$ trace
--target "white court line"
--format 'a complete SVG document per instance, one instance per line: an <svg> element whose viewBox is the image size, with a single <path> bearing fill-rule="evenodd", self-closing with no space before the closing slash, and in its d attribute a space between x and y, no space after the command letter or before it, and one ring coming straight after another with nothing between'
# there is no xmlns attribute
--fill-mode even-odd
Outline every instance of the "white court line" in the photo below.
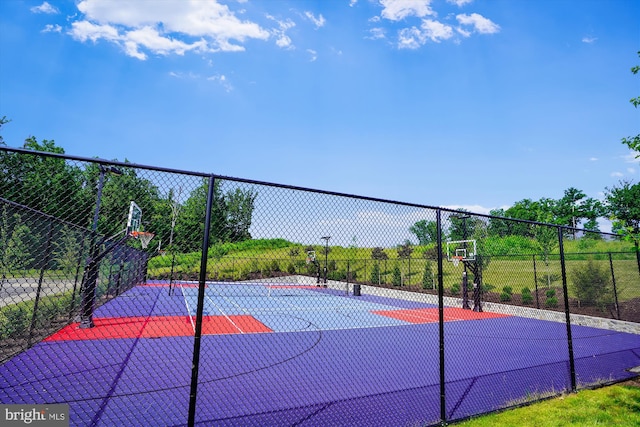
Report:
<svg viewBox="0 0 640 427"><path fill-rule="evenodd" d="M211 302L220 312L240 333L244 334L245 332L240 329L227 315L216 303L209 297L207 295L205 291L205 297L209 299ZM191 322L193 328L195 333L195 324L193 320L193 316L190 314L192 313L188 303L186 294L183 291L183 295L185 296L185 302L187 309L188 314L189 312L189 318Z"/></svg>
<svg viewBox="0 0 640 427"><path fill-rule="evenodd" d="M185 293L181 284L180 283L181 291L182 295L183 293L184 300L187 310L188 315L194 331L195 333L195 324L193 320L193 316L191 314L191 310L188 303L186 294Z"/></svg>
<svg viewBox="0 0 640 427"><path fill-rule="evenodd" d="M231 319L213 300L210 296L209 297L205 291L205 296L220 312L241 334L242 334L246 333L236 324ZM224 299L227 299L223 296L219 295L219 293L218 292L218 296L220 296ZM215 288L214 291L215 293Z"/></svg>

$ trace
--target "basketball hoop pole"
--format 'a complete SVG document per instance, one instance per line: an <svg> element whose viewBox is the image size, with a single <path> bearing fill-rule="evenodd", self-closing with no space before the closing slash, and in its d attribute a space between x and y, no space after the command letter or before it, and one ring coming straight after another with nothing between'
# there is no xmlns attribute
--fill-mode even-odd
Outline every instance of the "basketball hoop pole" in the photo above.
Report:
<svg viewBox="0 0 640 427"><path fill-rule="evenodd" d="M97 229L103 188L105 175L108 172L118 175L122 175L122 172L114 166L106 166L99 163L99 173L96 202L92 226L91 239L91 248L89 258L86 265L81 287L82 291L82 302L80 328L92 328L94 325L92 317L98 276L97 258L99 245L97 241Z"/></svg>
<svg viewBox="0 0 640 427"><path fill-rule="evenodd" d="M328 246L328 242L331 237L332 236L325 236L320 238L325 241L325 256L324 277L324 284L326 288L327 283L328 263L328 250L329 252Z"/></svg>

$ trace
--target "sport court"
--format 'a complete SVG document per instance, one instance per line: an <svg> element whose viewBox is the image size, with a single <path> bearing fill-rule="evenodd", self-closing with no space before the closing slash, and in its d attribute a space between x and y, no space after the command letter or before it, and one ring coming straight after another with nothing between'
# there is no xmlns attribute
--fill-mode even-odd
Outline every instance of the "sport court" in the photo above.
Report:
<svg viewBox="0 0 640 427"><path fill-rule="evenodd" d="M344 289L294 283L210 283L206 285L203 320L196 422L200 425L285 425L308 426L345 425L430 425L440 420L439 335L439 312L436 305L387 295L348 296ZM74 323L0 366L0 401L7 403L70 403L71 426L152 425L178 426L187 424L194 330L198 291L198 283L153 281L133 288L96 310L93 329L78 329ZM453 420L507 406L531 396L538 397L569 388L569 366L565 324L488 312L475 312L455 307L444 307L447 419ZM635 376L627 370L640 365L640 340L637 335L574 325L572 329L577 378L582 383L618 380Z"/></svg>

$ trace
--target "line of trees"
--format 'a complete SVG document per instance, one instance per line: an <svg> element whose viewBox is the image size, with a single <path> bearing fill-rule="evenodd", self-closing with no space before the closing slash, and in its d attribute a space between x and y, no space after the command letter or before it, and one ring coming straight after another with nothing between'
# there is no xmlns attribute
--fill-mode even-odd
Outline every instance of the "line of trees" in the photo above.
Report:
<svg viewBox="0 0 640 427"><path fill-rule="evenodd" d="M537 238L538 229L528 224L507 220L515 219L566 226L569 237L576 238L576 227L595 232L585 234L585 238L600 238L598 218L607 218L612 220L612 232L637 240L640 222L640 185L623 180L619 185L605 190L605 200L601 201L587 197L585 193L573 187L565 190L563 197L558 200L543 198L537 201L525 199L516 202L507 209L495 209L490 211L491 218L487 220L486 235L495 237L518 236ZM448 240L461 240L473 237L485 222L474 216L451 215L449 226L445 233ZM427 245L436 241L437 229L435 221L419 220L410 227L409 231L414 234L419 245ZM465 213L464 209L459 212Z"/></svg>
<svg viewBox="0 0 640 427"><path fill-rule="evenodd" d="M164 246L183 252L200 250L202 241L208 184L208 179L204 179L190 194L182 199L181 188L162 188L152 180L162 181L158 174L149 178L141 176L141 170L126 167L117 167L121 174L104 174L99 220L97 226L98 233L107 236L113 236L124 231L130 202L135 201L143 211L143 229L153 232L157 237L153 249L162 241ZM51 215L62 220L86 228L91 228L96 204L100 165L96 163L75 162L55 157L34 156L2 151L0 155L0 196L11 201ZM221 182L216 179L213 194L211 244L242 241L252 238L249 232L257 193L249 189L235 188L223 191ZM64 154L64 149L51 140L38 141L35 137L29 137L24 143L23 147L30 150ZM9 122L4 116L0 121L0 127ZM6 235L2 238L8 241L11 237ZM0 146L5 144L0 135ZM20 233L29 233L28 229Z"/></svg>

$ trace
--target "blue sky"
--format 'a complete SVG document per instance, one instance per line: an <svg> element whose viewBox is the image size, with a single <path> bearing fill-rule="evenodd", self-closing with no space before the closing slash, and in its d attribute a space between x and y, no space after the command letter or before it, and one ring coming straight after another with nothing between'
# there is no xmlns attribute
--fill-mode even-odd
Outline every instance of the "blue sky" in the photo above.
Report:
<svg viewBox="0 0 640 427"><path fill-rule="evenodd" d="M640 2L633 0L273 0L163 1L128 0L35 1L7 0L0 2L0 115L13 120L1 130L6 144L18 147L28 136L55 140L67 153L218 174L436 206L461 207L480 213L524 199L561 198L565 189L575 187L596 198L623 179L638 182L640 166L620 139L640 132L640 112L628 102L640 93L640 77L629 70L640 63Z"/></svg>

